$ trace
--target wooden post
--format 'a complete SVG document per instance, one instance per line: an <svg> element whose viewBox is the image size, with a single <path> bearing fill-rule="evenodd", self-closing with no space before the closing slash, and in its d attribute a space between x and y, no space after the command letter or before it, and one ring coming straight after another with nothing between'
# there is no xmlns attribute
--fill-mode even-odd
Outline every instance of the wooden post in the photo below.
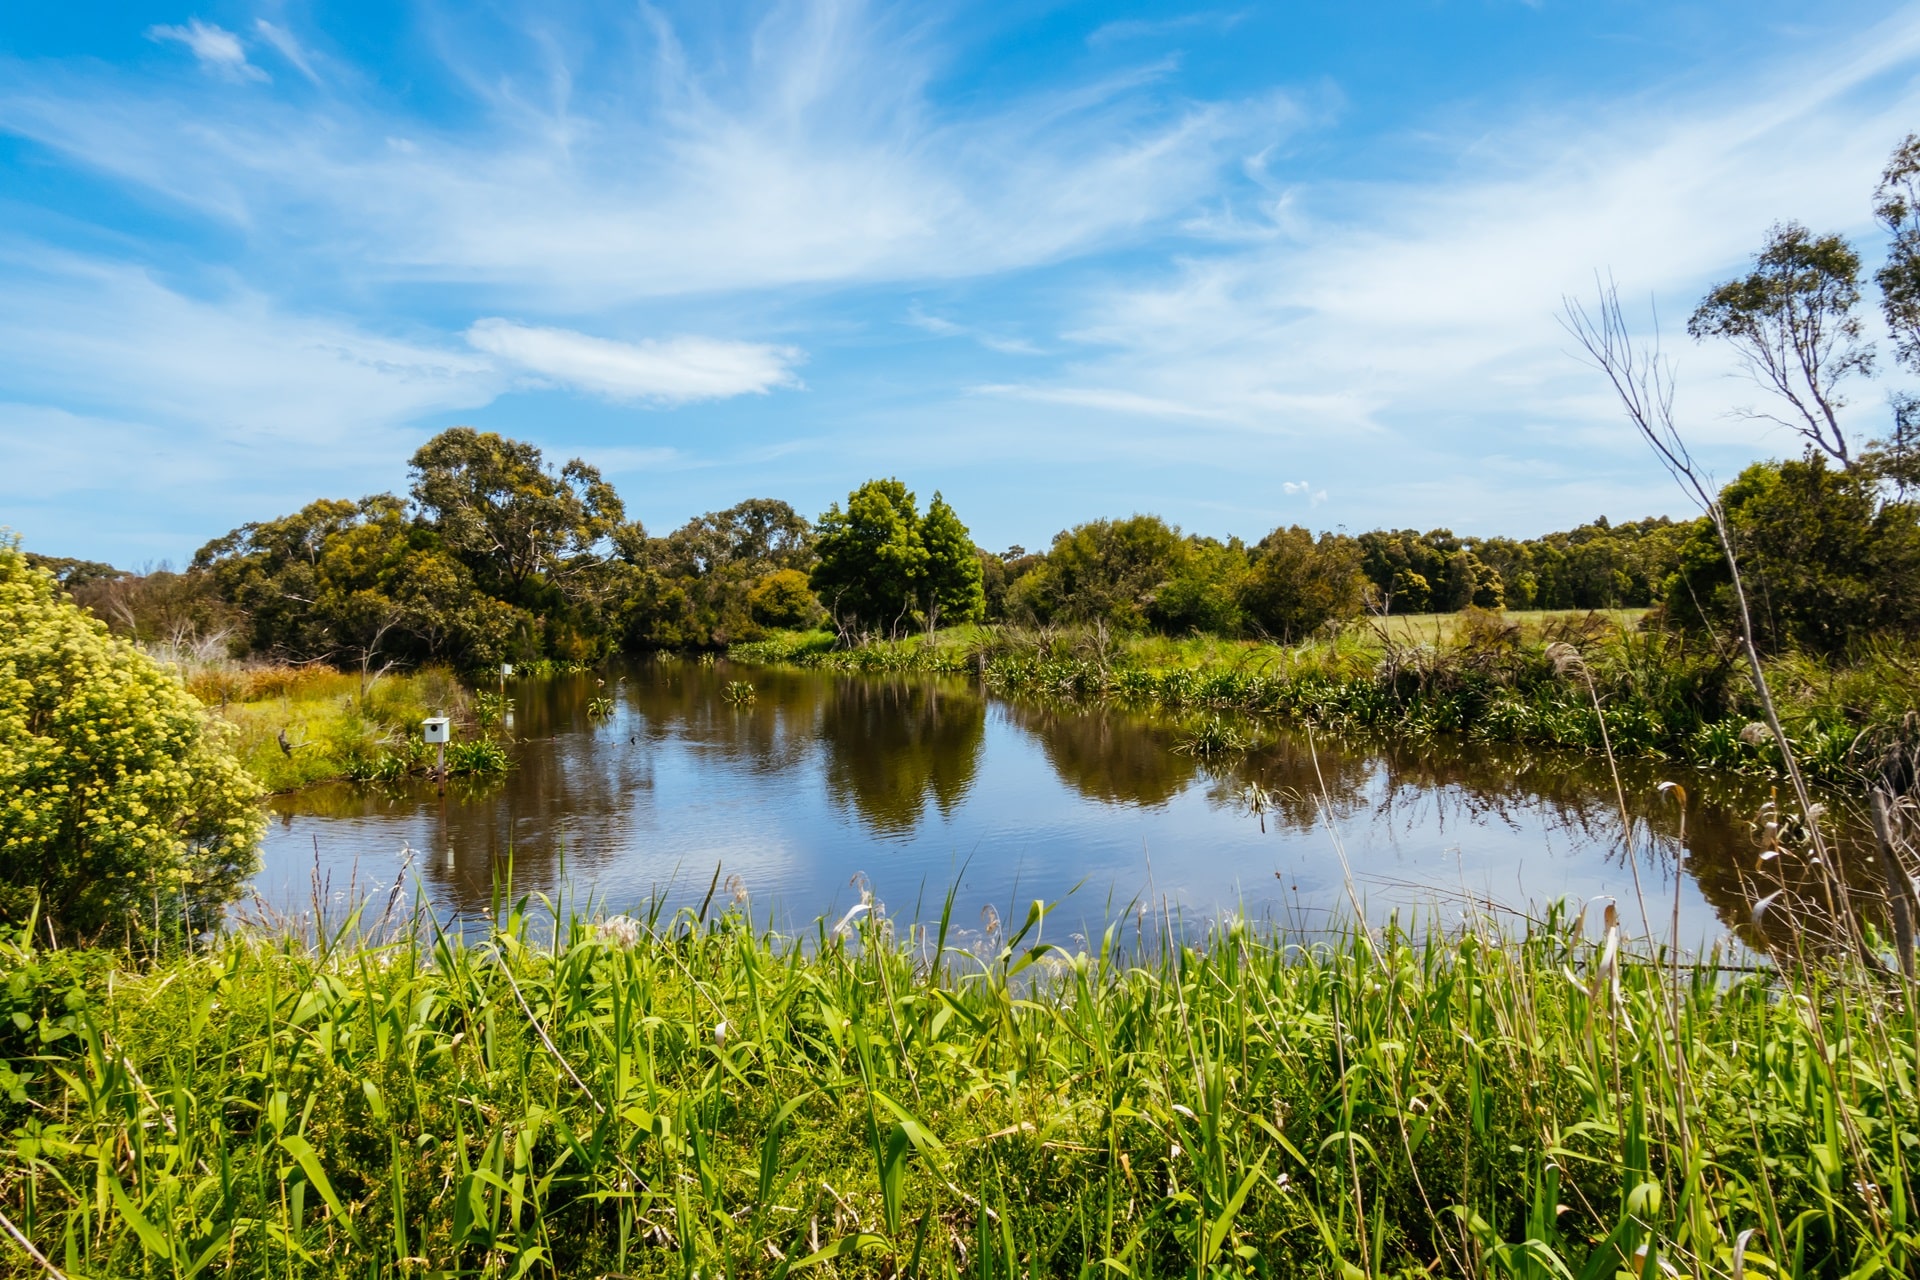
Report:
<svg viewBox="0 0 1920 1280"><path fill-rule="evenodd" d="M446 790L446 746L444 742L436 745L437 762L436 771L438 782L438 794L444 797Z"/></svg>

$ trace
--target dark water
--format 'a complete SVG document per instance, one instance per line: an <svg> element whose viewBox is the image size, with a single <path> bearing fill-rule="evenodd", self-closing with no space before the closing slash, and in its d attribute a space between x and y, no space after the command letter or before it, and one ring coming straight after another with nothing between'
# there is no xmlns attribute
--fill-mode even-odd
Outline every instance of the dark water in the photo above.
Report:
<svg viewBox="0 0 1920 1280"><path fill-rule="evenodd" d="M591 893L605 911L627 910L661 892L674 904L700 901L715 877L750 894L755 913L790 928L858 902L861 877L895 917L936 912L948 886L957 886L956 919L974 926L985 906L1020 917L1032 898L1065 899L1068 920L1097 922L1141 901L1198 919L1231 909L1311 926L1359 907L1375 918L1399 907L1456 918L1467 901L1530 909L1556 898L1613 899L1637 927L1643 901L1664 935L1677 901L1683 945L1706 944L1746 920L1756 851L1750 825L1765 790L1626 763L1621 779L1636 828L1629 862L1612 778L1604 761L1467 744L1361 745L1240 722L1260 745L1224 764L1179 751L1197 719L1093 708L1007 703L962 680L862 677L665 660L636 666L600 688L592 675L510 685L516 769L488 785L388 790L333 785L278 799L256 888L271 905L299 912L320 895L336 904L392 889L425 893L444 915L481 915L510 856L514 891ZM750 681L756 700L736 707L720 697L727 681ZM595 722L587 704L599 692L613 695L614 715ZM1686 806L1656 787L1670 778L1687 788Z"/></svg>

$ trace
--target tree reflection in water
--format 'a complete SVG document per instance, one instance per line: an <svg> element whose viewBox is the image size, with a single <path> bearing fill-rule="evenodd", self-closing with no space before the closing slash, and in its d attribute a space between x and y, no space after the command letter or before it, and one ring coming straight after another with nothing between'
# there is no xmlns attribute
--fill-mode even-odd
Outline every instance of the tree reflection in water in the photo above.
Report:
<svg viewBox="0 0 1920 1280"><path fill-rule="evenodd" d="M912 836L930 801L943 816L950 816L972 788L985 738L986 704L983 695L963 683L899 678L836 680L822 699L818 738L827 750L826 784L837 803L856 812L869 830L882 838Z"/></svg>
<svg viewBox="0 0 1920 1280"><path fill-rule="evenodd" d="M1112 707L999 702L964 680L855 676L664 659L618 672L511 684L516 768L497 784L385 791L333 785L274 800L285 823L269 839L262 893L303 904L316 842L340 880L356 861L381 878L406 844L423 854L415 865L435 901L463 912L481 911L510 856L520 890L616 885L625 894L678 877L703 891L715 861L781 875L803 916L833 899L851 872L903 869L936 881L963 857L984 877L1015 881L1029 849L1044 874L1069 886L1094 866L1129 875L1151 837L1156 870L1235 895L1286 866L1313 870L1330 907L1344 901L1327 823L1339 831L1357 882L1386 900L1447 891L1446 850L1464 852L1483 882L1473 887L1524 908L1545 883L1611 893L1638 925L1613 777L1605 760L1449 739L1418 742L1314 738L1267 722L1235 721L1254 747L1238 756L1206 759L1177 750L1200 714L1143 714ZM1709 777L1627 759L1619 771L1649 915L1663 923L1680 888L1701 930L1712 916L1753 944L1752 903L1804 870L1785 857L1762 864L1752 825L1769 789L1749 779ZM751 683L755 698L737 706L719 696L728 680ZM614 715L596 722L585 707L597 695L613 699ZM1671 778L1686 788L1685 809L1658 785ZM1842 855L1858 876L1860 846L1842 842Z"/></svg>
<svg viewBox="0 0 1920 1280"><path fill-rule="evenodd" d="M1052 703L1011 703L1004 708L1007 720L1034 736L1060 780L1087 798L1111 804L1160 806L1187 789L1199 772L1199 761L1176 751L1181 736L1170 724L1109 707L1084 708Z"/></svg>

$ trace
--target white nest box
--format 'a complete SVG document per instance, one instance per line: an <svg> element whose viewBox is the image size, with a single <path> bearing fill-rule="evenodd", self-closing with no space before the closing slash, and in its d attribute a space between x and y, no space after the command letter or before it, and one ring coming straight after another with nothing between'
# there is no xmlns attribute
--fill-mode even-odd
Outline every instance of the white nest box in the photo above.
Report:
<svg viewBox="0 0 1920 1280"><path fill-rule="evenodd" d="M503 662L500 668L501 674L504 679L512 676L514 672L514 664Z"/></svg>
<svg viewBox="0 0 1920 1280"><path fill-rule="evenodd" d="M422 721L424 742L430 745L448 743L450 736L450 720L446 717L432 717Z"/></svg>

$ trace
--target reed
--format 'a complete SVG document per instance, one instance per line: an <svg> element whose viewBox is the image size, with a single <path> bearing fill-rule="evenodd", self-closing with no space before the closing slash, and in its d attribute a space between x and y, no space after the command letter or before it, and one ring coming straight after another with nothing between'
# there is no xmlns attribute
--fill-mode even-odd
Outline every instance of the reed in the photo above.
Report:
<svg viewBox="0 0 1920 1280"><path fill-rule="evenodd" d="M850 672L915 672L968 675L1009 696L1114 701L1192 711L1237 711L1342 731L1384 729L1411 739L1455 733L1484 740L1654 758L1763 776L1781 776L1785 764L1736 653L1638 627L1624 614L1501 615L1472 612L1434 620L1429 635L1418 618L1351 628L1292 646L1208 637L1113 636L1090 630L968 627L937 635L837 649L824 633L798 633L733 647L729 656L748 663L781 663ZM1837 666L1793 654L1773 661L1767 671L1794 756L1805 773L1826 784L1858 789L1870 784L1890 755L1920 749L1913 708L1920 703L1920 650L1890 641L1872 641ZM1598 696L1560 671L1552 654L1570 644L1583 654Z"/></svg>
<svg viewBox="0 0 1920 1280"><path fill-rule="evenodd" d="M0 1248L0 1274L106 1276L1037 1276L1631 1277L1898 1276L1920 1267L1913 1170L1920 1146L1913 991L1851 966L1761 969L1632 945L1613 916L1589 923L1555 907L1531 925L1360 926L1310 937L1230 918L1185 931L1169 918L1130 913L1091 943L1061 938L1039 902L1005 935L994 918L961 950L950 895L936 924L898 927L872 899L796 938L755 924L748 905L596 920L541 898L500 904L488 928L461 935L420 914L393 927L357 915L321 935L236 933L167 960L37 948L30 925L0 945L0 1207L25 1247Z"/></svg>

